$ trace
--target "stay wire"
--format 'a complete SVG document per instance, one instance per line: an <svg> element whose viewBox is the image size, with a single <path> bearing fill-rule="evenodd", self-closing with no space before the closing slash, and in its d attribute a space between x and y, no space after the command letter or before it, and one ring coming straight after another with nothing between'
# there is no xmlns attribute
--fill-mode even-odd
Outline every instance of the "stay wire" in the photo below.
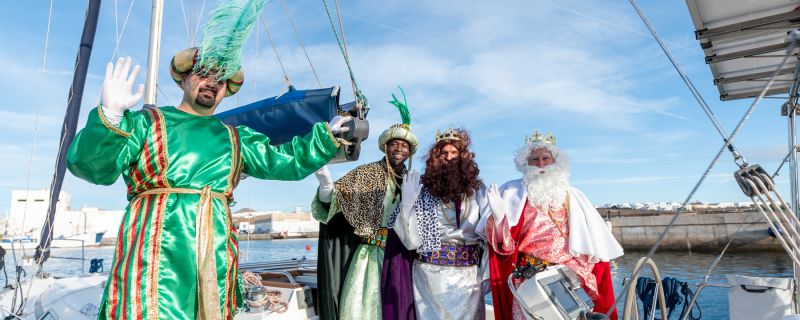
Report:
<svg viewBox="0 0 800 320"><path fill-rule="evenodd" d="M206 0L202 1L199 13L196 18L193 34L193 39L197 40L200 27L200 25L202 20L202 16L203 16L206 3Z"/></svg>
<svg viewBox="0 0 800 320"><path fill-rule="evenodd" d="M268 27L264 19L262 14L260 17L260 21L262 25L265 30L274 52L277 60L284 75L284 81L286 82L287 86L291 86L291 82L285 69L284 65L280 56L278 52Z"/></svg>
<svg viewBox="0 0 800 320"><path fill-rule="evenodd" d="M794 50L794 42L784 57L756 98L738 123L729 137L720 149L682 204L682 205L673 215L673 216L657 240L649 250L645 257L650 259L663 241L672 226L691 200L698 189L718 161L721 155L731 144L736 135L737 135L746 121L747 121L757 105L763 98L768 90L772 85ZM625 284L619 294L615 297L615 301L619 301L623 294L625 294L632 281ZM634 0L629 0L642 19L646 21L643 13ZM615 308L612 308L605 313L609 316ZM631 274L636 274L639 270L633 270ZM658 34L655 35L658 40Z"/></svg>
<svg viewBox="0 0 800 320"><path fill-rule="evenodd" d="M649 31L671 63L699 105L724 141L728 141L730 138L725 129L715 116L713 112L704 99L670 51L667 47L662 39L636 2L635 0L629 0L630 2ZM730 150L736 160L742 159L746 166L747 162L734 146L731 143Z"/></svg>
<svg viewBox="0 0 800 320"><path fill-rule="evenodd" d="M304 52L306 58L308 62L320 89L322 85L314 66L312 62L302 39L297 29L295 24L291 13L285 0L281 0L285 11L288 18L296 36Z"/></svg>
<svg viewBox="0 0 800 320"><path fill-rule="evenodd" d="M115 47L112 56L112 61L119 49L120 42L126 28L135 0L132 0L129 6L126 16L119 33L115 40ZM20 306L18 310L23 311L31 291L34 280L29 281L27 290L24 294ZM36 274L40 273L43 267L44 259L39 259L37 262L35 277ZM59 149L64 146L66 135L62 134L59 141ZM49 38L50 21L52 18L52 5L51 7L51 15L48 19L48 35L46 38L46 43ZM53 235L52 232L47 235L47 243L51 240ZM50 219L50 215L47 215L45 219L45 224L49 224ZM72 102L72 97L69 98L68 104ZM80 63L80 60L76 60L76 65ZM48 252L52 248L47 248ZM46 58L46 50L45 52L45 60ZM20 292L22 292L22 288L20 288ZM86 17L88 20L88 13ZM99 101L99 94L98 99Z"/></svg>
<svg viewBox="0 0 800 320"><path fill-rule="evenodd" d="M345 32L343 26L341 15L340 8L338 0L334 0L334 2L337 14L337 18L339 23L339 29L341 33L342 37L342 41L344 49L344 54L349 60L349 52L347 48Z"/></svg>
<svg viewBox="0 0 800 320"><path fill-rule="evenodd" d="M189 25L189 22L186 15L186 12L183 0L180 0L180 5L186 31L188 44L190 48L191 47L193 46L192 40L192 36Z"/></svg>
<svg viewBox="0 0 800 320"><path fill-rule="evenodd" d="M787 154L781 162L777 169L776 170L770 177L774 179L778 175L783 166L787 163L790 156L791 156L792 152L797 152L797 147L795 146L794 150L788 152Z"/></svg>
<svg viewBox="0 0 800 320"><path fill-rule="evenodd" d="M23 233L25 229L25 222L27 218L27 210L30 193L30 184L32 169L32 165L35 154L38 137L38 129L39 115L41 107L41 103L43 94L43 84L46 71L46 67L48 52L50 31L51 31L53 7L53 0L51 0L49 7L48 17L45 40L42 66L39 72L39 77L36 103L33 122L33 137L27 171L26 177L25 198L25 202L23 206L23 215L21 227Z"/></svg>
<svg viewBox="0 0 800 320"><path fill-rule="evenodd" d="M365 110L365 116L368 111L368 102L366 98L362 93L359 88L354 74L352 68L349 57L339 37L339 35L334 23L326 0L322 0L324 7L337 42L348 69L349 74L354 90L354 94L357 106L360 102Z"/></svg>
<svg viewBox="0 0 800 320"><path fill-rule="evenodd" d="M119 49L121 40L123 36L128 22L132 11L133 5L135 4L135 0L131 0L126 16L120 29L120 30L119 34L115 40L115 46L114 50L112 54L111 61L113 61L117 56Z"/></svg>

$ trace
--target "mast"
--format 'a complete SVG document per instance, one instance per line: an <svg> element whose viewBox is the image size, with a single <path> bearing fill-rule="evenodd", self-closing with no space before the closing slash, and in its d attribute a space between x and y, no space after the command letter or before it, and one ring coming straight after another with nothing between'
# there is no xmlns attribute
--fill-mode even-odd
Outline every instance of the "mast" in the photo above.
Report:
<svg viewBox="0 0 800 320"><path fill-rule="evenodd" d="M163 15L163 0L154 0L152 5L151 30L149 41L148 58L148 62L146 72L146 78L144 98L144 107L155 107L157 90L157 81L160 47L160 43Z"/></svg>
<svg viewBox="0 0 800 320"><path fill-rule="evenodd" d="M76 60L72 85L69 92L69 103L66 111L62 128L61 140L55 165L55 172L50 186L49 205L46 220L41 232L39 245L37 246L34 258L38 263L43 263L49 256L49 249L52 238L54 217L66 169L66 164L65 160L67 151L75 135L86 77L96 30L101 0L89 0L83 31Z"/></svg>

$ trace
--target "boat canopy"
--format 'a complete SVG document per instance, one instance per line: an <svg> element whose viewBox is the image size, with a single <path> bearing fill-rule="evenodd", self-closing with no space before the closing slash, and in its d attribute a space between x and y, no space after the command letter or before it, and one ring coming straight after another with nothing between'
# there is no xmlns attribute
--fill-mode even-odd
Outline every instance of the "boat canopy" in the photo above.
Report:
<svg viewBox="0 0 800 320"><path fill-rule="evenodd" d="M710 67L722 101L757 97L766 82L775 71L784 56L789 44L786 39L789 31L800 28L800 0L686 0L695 28L695 34L700 43L705 55L705 61ZM787 93L791 85L797 59L790 59L783 67L767 95Z"/></svg>
<svg viewBox="0 0 800 320"><path fill-rule="evenodd" d="M234 126L243 125L270 137L270 144L277 145L290 141L294 136L304 136L311 131L312 126L318 122L327 122L335 116L339 101L339 87L308 90L298 90L290 86L288 91L281 95L261 100L215 115L225 123Z"/></svg>

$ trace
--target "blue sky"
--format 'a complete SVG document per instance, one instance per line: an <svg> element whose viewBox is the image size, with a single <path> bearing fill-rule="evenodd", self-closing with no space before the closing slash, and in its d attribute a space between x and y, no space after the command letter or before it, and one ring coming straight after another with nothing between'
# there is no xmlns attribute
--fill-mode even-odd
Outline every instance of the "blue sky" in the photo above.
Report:
<svg viewBox="0 0 800 320"><path fill-rule="evenodd" d="M336 179L358 164L380 159L374 138L387 126L400 120L396 110L386 102L398 84L406 90L412 116L412 126L425 149L432 143L434 131L454 126L467 128L471 133L484 182L499 183L519 177L513 166L512 153L533 130L553 132L573 163L572 182L598 204L627 201L682 201L721 145L720 139L627 1L536 1L344 1L342 5L344 26L355 75L371 103L371 133L359 163L333 165L331 171ZM85 12L86 1L55 1L44 75L40 85L50 1L9 2L0 13L0 67L7 72L0 79L3 96L0 103L0 214L8 210L11 189L49 188L61 125ZM81 128L90 109L98 103L104 65L113 58L116 32L123 31L118 52L145 66L151 1L106 0L103 4L81 112ZM730 131L749 105L749 101L720 102L683 1L646 1L639 3L726 128ZM341 85L343 102L352 96L346 69L320 0L286 1L323 86ZM762 103L734 142L748 159L773 173L786 151L786 120L779 115L781 101L772 99ZM246 83L239 94L222 102L221 111L281 93L286 85L264 30L258 27L244 48ZM166 2L161 51L159 105L175 105L182 95L167 74L166 64L175 52L189 46L204 1ZM307 208L317 183L312 176L298 183L244 180L236 192L237 208L249 207L261 210L291 210L296 204ZM292 83L299 88L318 88L280 0L268 2L263 14ZM73 195L73 207L90 206L119 210L126 202L122 181L110 187L95 186L68 175L63 188ZM746 200L730 177L735 167L726 153L695 198L710 202ZM205 20L217 1L206 2L200 22ZM786 171L778 180L786 195ZM129 8L133 8L125 29L121 29ZM413 162L418 169L423 162L418 153ZM202 25L194 43L202 34Z"/></svg>

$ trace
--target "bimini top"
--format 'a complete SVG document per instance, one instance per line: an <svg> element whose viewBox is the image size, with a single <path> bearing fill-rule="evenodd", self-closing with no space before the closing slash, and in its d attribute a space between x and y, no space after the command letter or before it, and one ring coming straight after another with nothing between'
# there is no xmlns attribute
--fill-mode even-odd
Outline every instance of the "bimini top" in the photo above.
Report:
<svg viewBox="0 0 800 320"><path fill-rule="evenodd" d="M788 44L786 40L788 31L800 28L800 0L686 0L696 31L696 37L699 41L704 52L706 63L710 66L721 100L730 100L757 97L767 81L783 59ZM774 95L788 92L797 60L790 57L766 95Z"/></svg>

